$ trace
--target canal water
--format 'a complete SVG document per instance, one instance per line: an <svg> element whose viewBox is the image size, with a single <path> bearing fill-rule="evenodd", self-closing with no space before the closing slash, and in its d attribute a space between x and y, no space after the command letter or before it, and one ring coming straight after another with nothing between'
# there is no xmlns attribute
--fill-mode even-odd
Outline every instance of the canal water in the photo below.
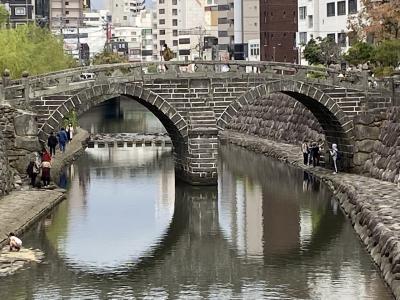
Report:
<svg viewBox="0 0 400 300"><path fill-rule="evenodd" d="M233 146L221 146L220 153L218 187L191 187L175 180L173 156L170 148L155 147L87 149L83 156L66 169L59 182L68 189L68 198L23 236L24 245L41 249L46 255L44 262L22 270L11 276L0 278L0 300L15 299L392 299L391 293L382 280L376 267L326 186L310 175L289 166Z"/></svg>

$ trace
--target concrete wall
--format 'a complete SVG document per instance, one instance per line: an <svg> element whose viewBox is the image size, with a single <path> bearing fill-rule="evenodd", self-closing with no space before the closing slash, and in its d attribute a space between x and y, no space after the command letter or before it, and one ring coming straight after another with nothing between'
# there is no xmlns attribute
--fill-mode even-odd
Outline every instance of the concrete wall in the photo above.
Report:
<svg viewBox="0 0 400 300"><path fill-rule="evenodd" d="M297 144L301 143L304 139L317 141L324 138L321 127L316 119L309 110L300 103L289 96L279 93L275 93L257 100L253 104L244 106L237 116L234 117L227 127L229 129L262 137L282 142Z"/></svg>

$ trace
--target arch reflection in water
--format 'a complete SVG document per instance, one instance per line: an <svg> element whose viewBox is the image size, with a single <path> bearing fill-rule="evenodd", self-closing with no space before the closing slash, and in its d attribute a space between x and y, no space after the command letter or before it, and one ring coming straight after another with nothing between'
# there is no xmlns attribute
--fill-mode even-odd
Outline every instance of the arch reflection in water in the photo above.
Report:
<svg viewBox="0 0 400 300"><path fill-rule="evenodd" d="M310 183L303 185L304 174L285 165L234 147L222 147L221 155L219 191L214 187L194 187L174 182L171 153L161 153L146 161L147 153L138 160L139 154L122 154L113 160L113 153L102 152L103 156L87 154L74 165L74 177L69 188L70 196L57 210L53 219L42 222L33 230L24 236L24 243L42 249L46 254L46 264L41 264L0 280L0 299L30 298L37 299L112 299L120 297L126 299L180 299L192 298L227 299L347 299L390 299L390 295L372 262L343 216L333 209L329 191L315 180L307 177ZM101 244L92 254L105 268L93 266L95 260L76 253L73 244L80 245L81 238L107 243L111 240L102 231L104 225L92 221L114 222L125 239L120 245L123 249L112 249L117 259L110 259L109 253L104 253ZM141 225L143 215L156 223L149 231L132 228ZM135 187L128 193L119 195L118 182L126 182L125 188ZM140 210L131 204L146 192L153 196L142 196ZM97 205L96 199L104 195L110 197ZM133 242L137 239L143 247L136 247ZM83 231L89 230L100 229L88 235ZM106 195L104 185L113 192ZM150 201L154 207L148 209L146 201ZM114 211L116 203L123 207ZM113 214L123 220L115 220ZM89 228L88 224L98 225Z"/></svg>
<svg viewBox="0 0 400 300"><path fill-rule="evenodd" d="M54 219L55 224L48 229L48 236L52 236L52 227L56 227L58 236L55 240L55 246L62 257L70 264L77 268L94 272L116 271L127 264L135 262L159 242L170 224L174 209L174 183L173 163L168 151L164 152L159 148L143 148L132 151L116 148L108 149L88 149L78 166L71 165L71 179L68 197L68 201L64 203L65 208L59 210ZM64 232L60 232L59 223L63 223ZM168 155L163 159L159 160L163 155ZM163 172L157 171L161 167ZM65 214L63 209L68 210Z"/></svg>

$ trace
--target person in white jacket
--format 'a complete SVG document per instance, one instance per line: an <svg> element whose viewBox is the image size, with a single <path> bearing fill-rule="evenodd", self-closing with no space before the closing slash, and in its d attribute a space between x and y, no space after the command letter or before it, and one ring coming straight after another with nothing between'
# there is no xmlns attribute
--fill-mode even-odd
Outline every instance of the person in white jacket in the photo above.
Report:
<svg viewBox="0 0 400 300"><path fill-rule="evenodd" d="M12 231L9 235L9 243L10 251L19 251L22 247L22 240L15 236L15 235Z"/></svg>
<svg viewBox="0 0 400 300"><path fill-rule="evenodd" d="M338 172L337 167L338 150L337 144L332 144L332 149L330 149L330 154L333 160L334 168L334 172L332 173L336 174Z"/></svg>

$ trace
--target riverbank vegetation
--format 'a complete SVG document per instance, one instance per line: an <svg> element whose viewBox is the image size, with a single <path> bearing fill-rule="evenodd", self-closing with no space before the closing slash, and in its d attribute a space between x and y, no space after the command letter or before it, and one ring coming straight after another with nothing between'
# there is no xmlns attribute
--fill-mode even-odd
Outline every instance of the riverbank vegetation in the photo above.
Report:
<svg viewBox="0 0 400 300"><path fill-rule="evenodd" d="M5 69L8 69L12 78L20 78L25 70L29 75L33 75L60 70L77 66L73 57L65 53L62 40L52 34L50 30L33 25L19 26L14 29L8 29L4 27L4 23L8 16L4 14L4 8L0 11L0 46L0 70L1 74ZM2 27L1 22L4 22Z"/></svg>

